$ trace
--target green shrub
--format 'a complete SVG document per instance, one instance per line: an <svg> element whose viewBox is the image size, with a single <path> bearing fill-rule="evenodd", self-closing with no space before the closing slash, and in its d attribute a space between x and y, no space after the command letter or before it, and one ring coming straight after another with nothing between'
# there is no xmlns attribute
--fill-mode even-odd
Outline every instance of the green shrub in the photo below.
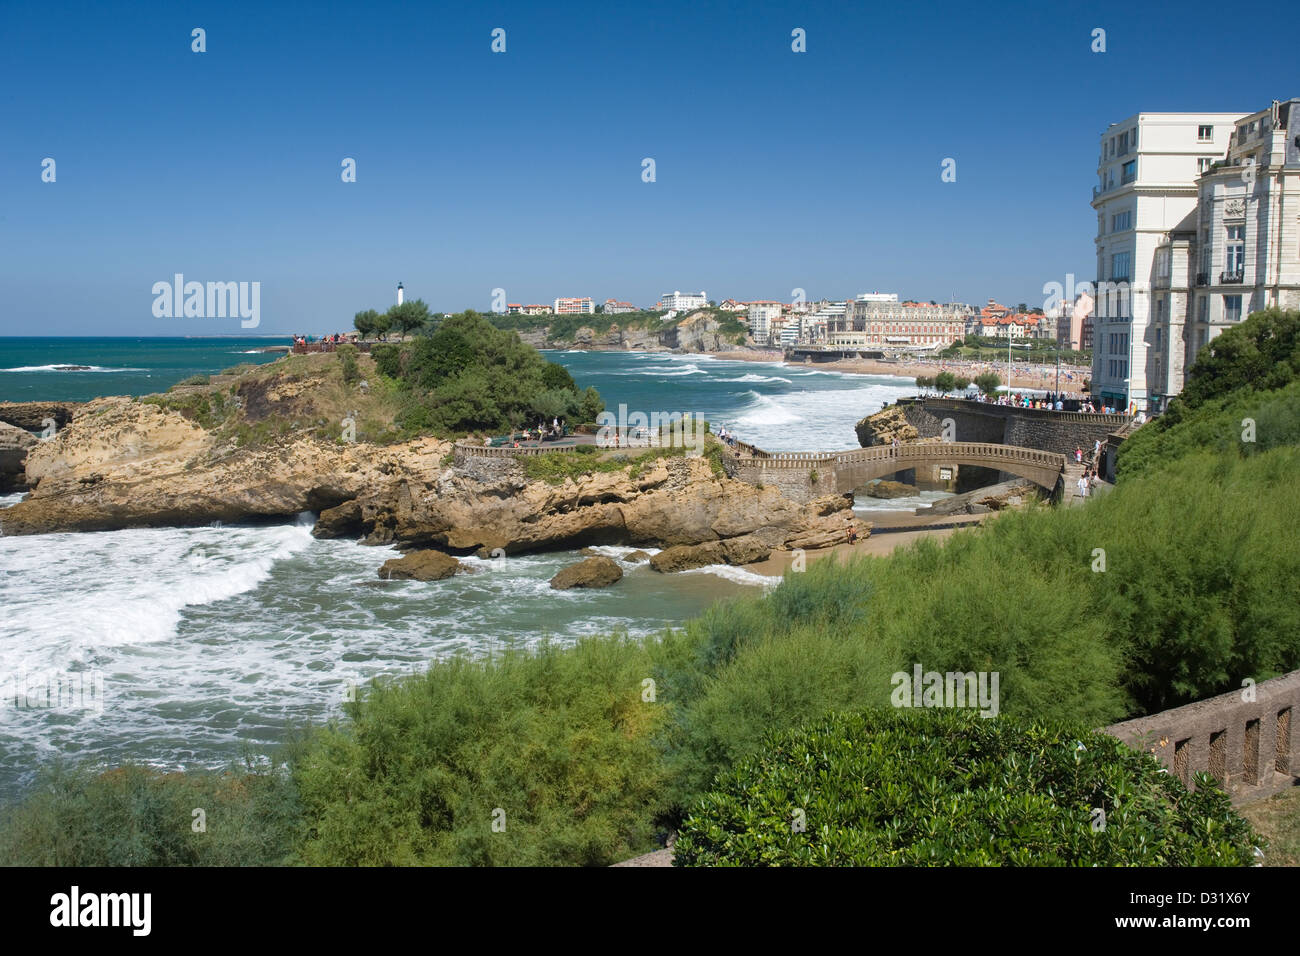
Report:
<svg viewBox="0 0 1300 956"><path fill-rule="evenodd" d="M306 813L305 862L318 865L605 865L654 847L653 815L662 781L651 736L662 709L641 699L649 665L643 644L625 638L584 639L568 649L544 646L533 652L512 652L491 664L459 658L435 662L426 674L373 686L351 710L351 726L321 729L294 766Z"/></svg>
<svg viewBox="0 0 1300 956"><path fill-rule="evenodd" d="M912 866L1064 865L1243 866L1253 863L1253 848L1262 842L1207 775L1198 776L1196 793L1190 793L1151 756L1130 750L1115 739L1074 724L979 717L969 711L880 710L832 716L794 731L771 735L762 750L725 775L684 821L676 846L675 865Z"/></svg>
<svg viewBox="0 0 1300 956"><path fill-rule="evenodd" d="M344 384L349 386L357 384L360 380L360 375L357 358L359 351L355 345L345 344L340 346L335 350L340 362L342 377Z"/></svg>
<svg viewBox="0 0 1300 956"><path fill-rule="evenodd" d="M224 772L163 773L130 764L104 773L89 767L70 768L56 765L44 771L25 802L7 813L0 825L0 860L9 865L70 867L207 865L214 866L281 865L290 861L297 838L300 809L292 780L281 770L262 770L249 766ZM197 832L195 809L203 810L203 829Z"/></svg>

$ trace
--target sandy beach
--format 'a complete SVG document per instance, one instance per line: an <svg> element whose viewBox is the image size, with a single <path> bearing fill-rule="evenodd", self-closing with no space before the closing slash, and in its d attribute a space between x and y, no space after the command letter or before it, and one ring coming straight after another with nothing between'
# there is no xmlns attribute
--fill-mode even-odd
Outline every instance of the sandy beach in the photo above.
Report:
<svg viewBox="0 0 1300 956"><path fill-rule="evenodd" d="M790 367L807 367L856 374L887 375L914 378L918 376L933 376L944 370L972 378L986 371L996 372L1006 383L1007 367L1006 363L916 359L900 362L889 362L865 359L846 359L821 363L807 363L785 362L782 351L753 349L713 353L715 358L779 364ZM1057 389L1057 371L1055 365L1012 363L1010 387L1052 390ZM1061 365L1059 383L1061 392L1068 394L1082 393L1082 382L1092 374L1090 368Z"/></svg>

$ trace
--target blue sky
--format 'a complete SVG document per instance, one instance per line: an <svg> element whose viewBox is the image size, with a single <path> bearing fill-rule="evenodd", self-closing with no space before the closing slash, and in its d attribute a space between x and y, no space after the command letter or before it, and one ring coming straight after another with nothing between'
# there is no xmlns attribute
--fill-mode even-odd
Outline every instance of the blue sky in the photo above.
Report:
<svg viewBox="0 0 1300 956"><path fill-rule="evenodd" d="M345 329L358 309L390 305L397 280L436 309L489 308L497 286L515 303L581 294L651 305L662 291L706 289L711 298L788 299L796 286L815 299L882 290L920 299L1041 303L1043 283L1092 277L1095 218L1090 206L1099 137L1106 126L1142 110L1255 110L1300 92L1283 31L1255 30L1229 70L1214 27L1223 4L1138 7L1114 4L902 5L683 3L604 4L250 3L37 3L3 0L0 24L0 334L160 335L240 333L237 319L154 318L151 286L180 272L189 280L262 282L261 333ZM191 52L191 28L206 29L207 53ZM343 157L357 160L357 183L340 181ZM1106 28L1107 52L1090 51L1092 28ZM657 182L641 182L642 158L655 158ZM57 160L57 182L41 182L43 158ZM793 28L806 30L807 53L791 52ZM506 29L506 53L490 51L494 27ZM956 182L941 182L941 162L956 159Z"/></svg>

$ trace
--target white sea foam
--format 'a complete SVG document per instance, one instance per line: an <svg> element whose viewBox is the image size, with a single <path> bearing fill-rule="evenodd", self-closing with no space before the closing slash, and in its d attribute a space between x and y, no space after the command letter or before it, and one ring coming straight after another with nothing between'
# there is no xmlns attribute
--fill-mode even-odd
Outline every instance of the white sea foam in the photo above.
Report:
<svg viewBox="0 0 1300 956"><path fill-rule="evenodd" d="M147 371L143 368L129 367L109 367L91 366L81 367L82 363L70 362L37 366L23 366L0 369L0 372L22 373L54 371L90 373L135 372Z"/></svg>
<svg viewBox="0 0 1300 956"><path fill-rule="evenodd" d="M716 379L720 382L735 383L768 383L779 382L788 384L792 384L791 379L779 376L766 376L749 373L736 378L728 378Z"/></svg>
<svg viewBox="0 0 1300 956"><path fill-rule="evenodd" d="M781 577L761 574L741 567L717 563L677 573L686 574L710 574L743 585L761 587L767 589L773 588L781 583Z"/></svg>

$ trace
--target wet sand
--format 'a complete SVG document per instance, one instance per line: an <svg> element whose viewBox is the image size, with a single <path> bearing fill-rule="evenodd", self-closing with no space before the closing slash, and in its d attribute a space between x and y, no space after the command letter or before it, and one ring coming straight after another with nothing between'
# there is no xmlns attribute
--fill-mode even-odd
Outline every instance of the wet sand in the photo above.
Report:
<svg viewBox="0 0 1300 956"><path fill-rule="evenodd" d="M924 538L942 541L963 528L977 526L989 515L966 515L926 516L903 512L859 512L857 517L872 524L872 534L852 545L843 544L828 548L805 551L806 559L811 562L830 556L843 563L857 556L884 557L897 549ZM788 570L794 557L792 552L774 552L768 559L746 565L746 569L759 574L780 577ZM893 531L884 528L906 528L915 530ZM936 525L958 525L961 527L933 527Z"/></svg>

